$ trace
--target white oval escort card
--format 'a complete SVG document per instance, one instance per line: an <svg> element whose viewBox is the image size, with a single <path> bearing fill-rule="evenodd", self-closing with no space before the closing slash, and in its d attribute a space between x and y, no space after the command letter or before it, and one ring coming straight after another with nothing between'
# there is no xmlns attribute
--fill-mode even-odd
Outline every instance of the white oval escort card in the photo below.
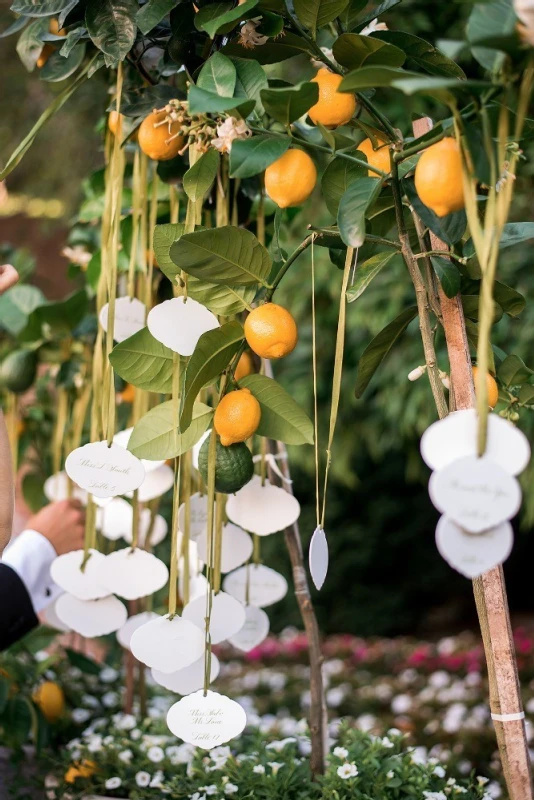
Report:
<svg viewBox="0 0 534 800"><path fill-rule="evenodd" d="M124 624L127 618L127 609L123 603L113 596L109 596L101 599L85 601L77 598L70 594L66 593L58 598L55 609L59 619L63 622L72 630L87 638L92 638L105 635L116 631Z"/></svg>
<svg viewBox="0 0 534 800"><path fill-rule="evenodd" d="M224 573L230 572L248 561L252 554L253 550L253 541L249 534L241 528L231 523L229 523L223 526L222 533L221 558L221 572ZM205 528L196 540L199 556L203 562L207 562L208 558L208 549L207 532Z"/></svg>
<svg viewBox="0 0 534 800"><path fill-rule="evenodd" d="M186 742L206 750L211 749L226 742L240 734L246 726L246 714L244 710L238 703L223 695L210 691L205 696L202 690L185 697L171 707L167 716L167 724L172 733Z"/></svg>
<svg viewBox="0 0 534 800"><path fill-rule="evenodd" d="M50 502L65 500L69 498L69 491L72 498L80 500L84 506L87 504L88 495L86 491L75 485L70 481L72 489L69 490L69 479L66 472L62 471L48 477L45 481L43 487L44 494Z"/></svg>
<svg viewBox="0 0 534 800"><path fill-rule="evenodd" d="M434 470L441 469L459 458L477 455L477 435L478 419L475 408L450 413L447 417L432 424L423 434L420 445L422 457L429 467ZM485 455L510 474L518 476L526 467L530 458L530 445L524 434L509 421L491 412L488 416L487 443Z"/></svg>
<svg viewBox="0 0 534 800"><path fill-rule="evenodd" d="M98 580L101 567L107 557L93 549L89 550L89 556L83 572L81 568L85 557L85 551L81 549L58 556L52 563L50 569L50 575L52 579L60 588L81 600L93 600L108 596L111 592ZM94 566L94 572L89 567L90 562Z"/></svg>
<svg viewBox="0 0 534 800"><path fill-rule="evenodd" d="M147 320L148 328L153 337L166 346L183 356L190 356L194 351L199 339L204 333L219 327L219 323L215 315L200 303L190 298L179 297L167 300L157 305L149 312Z"/></svg>
<svg viewBox="0 0 534 800"><path fill-rule="evenodd" d="M150 621L136 630L131 637L130 644L130 649L137 659L151 668L167 673L175 672L188 666L201 657L204 651L204 635L198 627L189 621L176 616L171 620L167 615Z"/></svg>
<svg viewBox="0 0 534 800"><path fill-rule="evenodd" d="M435 507L467 531L478 533L498 525L502 522L515 516L521 505L521 491L518 481L486 456L479 458L475 456L467 456L452 463L437 472L433 473L429 482L429 495Z"/></svg>
<svg viewBox="0 0 534 800"><path fill-rule="evenodd" d="M213 596L209 628L212 644L218 644L238 632L245 623L245 611L243 605L232 596L224 592L220 592ZM194 624L204 633L206 626L206 596L200 596L188 603L183 609L182 618L190 621Z"/></svg>
<svg viewBox="0 0 534 800"><path fill-rule="evenodd" d="M454 569L466 577L472 579L501 564L508 558L513 546L513 529L509 522L505 522L478 535L468 533L447 517L441 516L436 529L436 543L438 550L446 562Z"/></svg>
<svg viewBox="0 0 534 800"><path fill-rule="evenodd" d="M95 496L104 498L117 496L139 488L145 479L145 471L140 461L132 453L116 444L108 446L106 440L87 444L72 451L67 457L65 464L66 472L75 483Z"/></svg>
<svg viewBox="0 0 534 800"><path fill-rule="evenodd" d="M202 574L190 574L189 579L189 603L196 598L201 596L205 599L209 585L206 577ZM185 584L183 570L180 570L179 575L179 592L181 597L184 598L185 588Z"/></svg>
<svg viewBox="0 0 534 800"><path fill-rule="evenodd" d="M124 648L129 650L131 637L138 628L150 621L159 617L159 615L154 612L146 611L130 616L121 628L116 633L116 637L120 645Z"/></svg>
<svg viewBox="0 0 534 800"><path fill-rule="evenodd" d="M202 689L204 684L204 672L205 668L204 655L201 658L189 666L181 670L169 674L163 673L157 670L152 670L152 676L157 683L170 691L184 696ZM220 669L220 664L218 659L212 652L211 656L210 673L210 683L217 679Z"/></svg>
<svg viewBox="0 0 534 800"><path fill-rule="evenodd" d="M208 508L207 495L203 495L199 493L193 493L190 498L190 528L189 535L191 540L196 540L207 530L208 512ZM179 508L178 517L178 525L181 531L185 531L186 513L185 503L182 503ZM214 517L216 513L216 504L214 504Z"/></svg>
<svg viewBox="0 0 534 800"><path fill-rule="evenodd" d="M228 639L229 643L236 648L244 652L248 652L263 642L269 633L270 627L270 623L269 618L265 611L258 607L253 605L247 605L245 608L245 622L242 628L235 634Z"/></svg>
<svg viewBox="0 0 534 800"><path fill-rule="evenodd" d="M248 588L248 602L259 607L266 607L279 601L287 594L288 586L286 579L274 570L261 564L257 565L252 564L241 567L225 576L223 584L224 591L231 595L243 604L247 604L247 586Z"/></svg>
<svg viewBox="0 0 534 800"><path fill-rule="evenodd" d="M166 520L159 514L154 517L154 522L150 536L150 547L154 547L164 540L168 531L168 526ZM150 509L146 508L141 510L139 517L138 543L140 547L145 547L152 517ZM132 525L123 535L123 538L129 543L133 541L132 532Z"/></svg>
<svg viewBox="0 0 534 800"><path fill-rule="evenodd" d="M267 481L262 487L261 477L255 475L252 480L235 494L228 497L226 508L226 513L230 520L247 531L263 537L283 530L296 522L300 514L300 505L293 495Z"/></svg>
<svg viewBox="0 0 534 800"><path fill-rule="evenodd" d="M172 488L174 480L174 474L172 468L167 465L163 465L146 473L144 480L138 490L138 498L139 502L144 503L148 502L162 495Z"/></svg>
<svg viewBox="0 0 534 800"><path fill-rule="evenodd" d="M126 536L129 530L131 537L131 531L133 520L133 510L131 505L124 499L120 497L112 498L106 505L96 508L96 526L105 538L114 541Z"/></svg>
<svg viewBox="0 0 534 800"><path fill-rule="evenodd" d="M328 569L329 557L328 545L325 533L322 527L318 526L315 530L310 543L309 552L309 565L311 577L316 588L320 590L325 581Z"/></svg>
<svg viewBox="0 0 534 800"><path fill-rule="evenodd" d="M132 600L150 595L162 588L168 582L169 572L167 566L159 559L149 552L139 549L124 548L111 553L103 558L102 562L90 569L90 575L97 577L110 593L116 594L128 600Z"/></svg>
<svg viewBox="0 0 534 800"><path fill-rule="evenodd" d="M145 327L146 307L141 301L135 298L123 297L115 299L115 308L114 331L113 337L116 342L121 342L143 329ZM107 302L101 309L99 317L99 321L103 329L107 332L108 324L109 305Z"/></svg>
<svg viewBox="0 0 534 800"><path fill-rule="evenodd" d="M72 629L61 620L58 616L55 608L57 600L56 602L52 602L41 611L41 616L45 625L58 631L66 633L71 632Z"/></svg>

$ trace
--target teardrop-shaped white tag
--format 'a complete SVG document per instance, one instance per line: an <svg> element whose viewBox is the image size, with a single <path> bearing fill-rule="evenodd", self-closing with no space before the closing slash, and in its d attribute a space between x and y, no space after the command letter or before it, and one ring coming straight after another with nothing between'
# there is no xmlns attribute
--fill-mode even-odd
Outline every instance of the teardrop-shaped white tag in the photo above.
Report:
<svg viewBox="0 0 534 800"><path fill-rule="evenodd" d="M328 571L329 557L328 545L325 533L322 527L318 526L315 530L310 543L309 552L309 564L310 572L314 585L319 590L322 588Z"/></svg>

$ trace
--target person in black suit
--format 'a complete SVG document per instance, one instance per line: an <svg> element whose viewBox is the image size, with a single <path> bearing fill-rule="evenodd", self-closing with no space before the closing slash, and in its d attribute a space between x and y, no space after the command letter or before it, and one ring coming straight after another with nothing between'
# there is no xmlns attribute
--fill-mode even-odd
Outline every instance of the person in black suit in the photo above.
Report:
<svg viewBox="0 0 534 800"><path fill-rule="evenodd" d="M83 547L85 520L85 512L79 500L69 499L49 504L28 520L27 528L6 547L0 566L0 650L6 649L39 624L37 614L58 597L61 591L50 578L50 565L57 556Z"/></svg>

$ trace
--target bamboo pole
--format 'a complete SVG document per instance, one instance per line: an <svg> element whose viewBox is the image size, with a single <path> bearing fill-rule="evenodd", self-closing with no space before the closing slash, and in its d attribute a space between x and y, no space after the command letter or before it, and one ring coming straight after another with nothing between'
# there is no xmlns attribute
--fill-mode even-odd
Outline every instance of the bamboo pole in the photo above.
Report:
<svg viewBox="0 0 534 800"><path fill-rule="evenodd" d="M487 662L491 711L510 800L533 800L533 791L530 759L517 670L517 666L503 571L499 565L473 580L473 588ZM454 409L460 410L474 407L476 401L474 388L470 353L460 295L449 299L438 285L439 298L450 366L451 395L454 399ZM418 137L432 129L432 121L426 117L413 122L414 135ZM448 251L447 245L431 232L431 246L433 250Z"/></svg>

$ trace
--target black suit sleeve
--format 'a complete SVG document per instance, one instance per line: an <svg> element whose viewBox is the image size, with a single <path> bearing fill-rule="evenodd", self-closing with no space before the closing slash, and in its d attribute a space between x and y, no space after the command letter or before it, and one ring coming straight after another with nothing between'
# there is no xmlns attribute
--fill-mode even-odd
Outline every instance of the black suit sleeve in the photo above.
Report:
<svg viewBox="0 0 534 800"><path fill-rule="evenodd" d="M6 564L0 563L0 651L5 649L20 639L33 628L38 625L38 620L34 611L30 596L23 581L13 569Z"/></svg>

